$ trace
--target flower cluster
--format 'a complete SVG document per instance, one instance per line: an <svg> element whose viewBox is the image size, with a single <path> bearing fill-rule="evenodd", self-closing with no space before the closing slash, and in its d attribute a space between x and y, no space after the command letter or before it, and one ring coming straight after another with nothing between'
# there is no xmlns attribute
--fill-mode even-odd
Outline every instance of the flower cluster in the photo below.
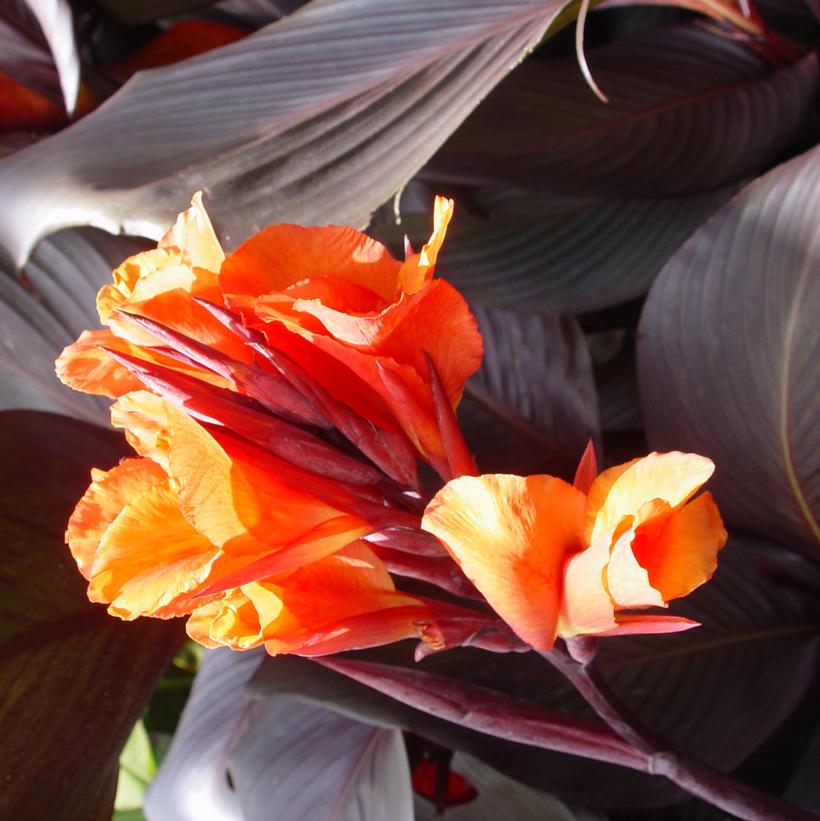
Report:
<svg viewBox="0 0 820 821"><path fill-rule="evenodd" d="M632 613L682 595L710 577L726 534L709 494L690 499L712 472L710 460L690 454L657 454L605 471L584 488L547 476L479 476L453 415L466 381L481 363L482 340L465 300L451 285L432 276L452 210L452 201L436 198L433 234L421 251L396 261L382 245L352 228L279 225L265 229L225 256L198 195L157 247L126 260L97 297L102 330L86 331L57 360L57 374L70 387L115 398L111 416L138 454L106 472L96 470L68 525L67 542L88 584L88 596L122 618L188 616L188 633L202 644L246 649L263 644L270 653L325 654L419 636L438 647L494 634L499 622L470 607L468 598L485 600L519 638L536 649L549 649L557 636L674 630L692 625L682 618ZM462 596L456 603L397 590L390 572L431 582ZM426 507L417 461L427 462L446 483Z"/></svg>
<svg viewBox="0 0 820 821"><path fill-rule="evenodd" d="M425 511L423 526L439 537L473 583L520 638L537 650L550 650L556 637L679 631L696 625L681 617L627 612L641 608L666 605L669 600L683 596L711 577L727 535L715 504L708 492L689 501L715 469L711 461L700 456L675 452L651 455L601 472L586 491L552 476L489 475L459 478L445 485Z"/></svg>

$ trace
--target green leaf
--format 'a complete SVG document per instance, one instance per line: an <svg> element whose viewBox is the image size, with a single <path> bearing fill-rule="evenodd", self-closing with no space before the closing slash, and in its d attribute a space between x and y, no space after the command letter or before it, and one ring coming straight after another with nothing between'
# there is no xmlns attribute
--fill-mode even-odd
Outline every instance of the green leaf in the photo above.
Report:
<svg viewBox="0 0 820 821"><path fill-rule="evenodd" d="M717 471L710 485L727 522L790 544L814 549L820 541L820 450L816 432L820 413L820 336L817 332L820 301L820 147L777 167L747 187L687 242L662 271L646 303L639 331L639 379L648 436L653 448L690 450L712 457Z"/></svg>
<svg viewBox="0 0 820 821"><path fill-rule="evenodd" d="M151 743L143 722L139 720L135 725L119 758L119 773L117 791L115 801L115 810L141 810L146 790L156 772L156 763Z"/></svg>
<svg viewBox="0 0 820 821"><path fill-rule="evenodd" d="M104 607L87 602L85 581L78 572L64 542L64 527L73 507L88 485L90 466L110 467L127 451L120 436L85 423L52 414L29 411L7 411L0 414L0 591L0 758L0 817L109 819L112 813L120 751L160 676L182 638L180 624L147 619L127 624L108 615Z"/></svg>

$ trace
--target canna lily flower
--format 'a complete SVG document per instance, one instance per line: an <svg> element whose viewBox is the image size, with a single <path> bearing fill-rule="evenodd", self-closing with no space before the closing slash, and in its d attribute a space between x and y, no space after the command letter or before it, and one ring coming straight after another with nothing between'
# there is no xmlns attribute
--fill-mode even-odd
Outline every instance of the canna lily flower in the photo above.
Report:
<svg viewBox="0 0 820 821"><path fill-rule="evenodd" d="M211 432L172 405L147 392L134 392L118 400L111 414L141 457L126 459L110 471L92 471L92 483L70 518L66 538L79 569L89 582L88 594L91 601L108 603L111 614L127 620L143 616L166 618L191 614L188 633L207 646L222 644L241 650L263 644L271 654L290 652L312 655L370 646L413 636L426 638L436 617L452 617L458 610L397 592L388 573L373 551L359 539L392 520L394 514L342 484L320 478L223 431Z"/></svg>
<svg viewBox="0 0 820 821"><path fill-rule="evenodd" d="M186 414L148 392L133 392L120 399L112 409L112 421L125 429L128 440L142 457L127 459L110 471L93 473L91 486L78 504L68 524L67 540L80 570L89 581L89 599L110 603L110 612L127 620L142 615L169 617L190 611L192 595L263 561L266 573L281 572L324 557L375 529L366 514L371 509L380 510L339 483L325 480L223 432L210 433Z"/></svg>
<svg viewBox="0 0 820 821"><path fill-rule="evenodd" d="M672 599L686 595L711 577L727 535L714 501L708 492L691 499L714 472L713 462L698 455L675 452L651 455L601 472L586 492L557 478L543 475L524 477L505 475L462 476L448 483L427 506L421 526L438 537L487 601L520 638L539 651L551 650L556 637L666 632L688 629L697 623L679 617L634 613L644 607L664 607Z"/></svg>
<svg viewBox="0 0 820 821"><path fill-rule="evenodd" d="M448 463L434 394L439 381L450 412L460 400L465 382L479 367L483 352L480 333L463 297L448 282L433 279L436 261L452 213L453 201L436 197L433 234L419 253L409 253L403 263L393 258L384 246L358 231L345 227L307 228L291 225L270 226L248 240L222 264L219 284L228 307L240 313L248 326L262 332L271 347L285 352L326 389L379 428L403 432L418 453L448 478L460 471ZM466 470L474 471L468 458Z"/></svg>
<svg viewBox="0 0 820 821"><path fill-rule="evenodd" d="M294 570L270 576L228 591L219 599L194 610L187 624L188 636L208 647L224 646L244 650L263 645L269 654L297 653L308 657L380 645L411 637L425 637L425 628L438 609L435 605L397 591L389 574L374 553L364 542L356 542L322 559Z"/></svg>
<svg viewBox="0 0 820 821"><path fill-rule="evenodd" d="M338 430L389 477L405 486L417 487L416 455L426 459L446 478L475 469L451 416L468 377L478 368L482 354L481 336L463 297L445 281L431 279L452 209L452 201L436 198L434 234L421 251L397 262L381 244L350 228L279 225L262 230L226 259L198 194L156 248L131 257L114 271L114 281L99 291L96 304L104 329L87 331L57 359L57 376L71 388L115 398L144 387L181 407L201 420L234 426L238 414L252 428L248 410L268 412L286 424ZM326 472L329 462L318 459L311 463L318 472ZM314 456L322 448L313 441Z"/></svg>

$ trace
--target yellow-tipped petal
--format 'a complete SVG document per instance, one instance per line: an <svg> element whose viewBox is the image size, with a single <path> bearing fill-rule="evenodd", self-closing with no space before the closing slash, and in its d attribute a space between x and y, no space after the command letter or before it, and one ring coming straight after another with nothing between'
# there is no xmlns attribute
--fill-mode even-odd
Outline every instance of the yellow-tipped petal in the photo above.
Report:
<svg viewBox="0 0 820 821"><path fill-rule="evenodd" d="M563 586L563 571L566 558L583 547L585 496L562 480L548 476L483 475L478 477L464 476L450 482L436 495L425 511L422 526L442 541L465 573L496 611L522 639L538 650L550 650L556 634Z"/></svg>
<svg viewBox="0 0 820 821"><path fill-rule="evenodd" d="M710 459L695 454L671 452L667 453L653 453L641 459L602 472L592 485L589 494L588 515L592 521L591 542L595 541L607 532L613 531L624 516L634 516L644 503L659 499L674 507L681 505L707 481L714 471L714 464Z"/></svg>

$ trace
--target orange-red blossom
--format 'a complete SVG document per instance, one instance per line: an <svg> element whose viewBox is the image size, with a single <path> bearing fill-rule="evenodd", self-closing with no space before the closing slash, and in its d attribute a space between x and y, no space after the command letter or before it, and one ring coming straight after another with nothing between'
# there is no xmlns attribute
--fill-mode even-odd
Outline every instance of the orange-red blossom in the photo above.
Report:
<svg viewBox="0 0 820 821"><path fill-rule="evenodd" d="M111 417L139 454L107 472L93 471L91 485L71 517L66 537L93 601L108 603L110 612L124 619L189 615L188 633L202 643L245 649L262 644L272 653L324 654L420 635L435 642L437 618L466 612L397 591L380 557L360 538L386 527L419 524L402 500L407 485L414 486L416 454L449 471L440 419L442 402L456 404L466 379L480 363L481 339L465 301L452 287L431 277L453 203L438 198L434 234L423 250L400 263L369 237L346 227L306 228L289 225L269 227L226 258L198 195L155 249L131 257L115 270L113 283L101 289L96 300L104 330L87 331L57 359L57 375L72 388L116 398ZM352 446L336 447L342 435Z"/></svg>
<svg viewBox="0 0 820 821"><path fill-rule="evenodd" d="M398 562L361 539L385 527L418 526L406 486L416 487L415 459L422 456L444 476L475 472L452 414L467 378L480 365L481 339L465 301L450 285L431 278L453 203L437 197L433 235L420 252L399 263L380 245L352 228L271 226L225 257L198 196L156 248L124 261L96 299L104 330L86 331L57 361L58 375L70 387L117 398L111 414L139 455L106 472L94 471L91 485L71 517L66 537L92 598L122 618L189 616L188 633L204 644L245 649L262 644L272 653L320 654L379 644L414 635L445 645L487 622L482 615L396 591L383 561L412 576L428 560L422 555ZM655 454L603 472L586 492L551 476L462 476L446 485L427 507L422 525L440 539L468 578L521 639L540 651L550 649L556 636L683 630L693 623L681 618L633 613L683 595L710 577L726 535L709 493L689 501L713 471L712 462L697 455ZM437 557L439 579L458 581Z"/></svg>
<svg viewBox="0 0 820 821"><path fill-rule="evenodd" d="M452 200L436 198L433 234L421 250L398 262L381 244L351 227L276 225L265 229L225 256L198 195L155 249L131 257L114 271L114 283L101 288L96 303L105 330L87 331L57 359L58 376L71 388L112 397L143 387L167 392L175 373L227 390L246 394L263 403L285 402L289 417L314 426L336 426L395 480L414 486L416 454L449 478L452 474L439 420L440 404L457 405L466 379L480 367L482 339L464 298L448 282L433 279L435 264L452 212ZM308 378L311 386L296 385L301 396L282 399L282 386L266 387L274 378L280 382L283 362ZM377 431L378 442L356 438L364 428ZM438 407L435 395L436 383L442 388Z"/></svg>
<svg viewBox="0 0 820 821"><path fill-rule="evenodd" d="M126 459L110 471L92 471L92 483L70 518L66 538L76 562L89 583L88 594L92 601L109 603L109 612L126 620L145 615L164 618L190 614L188 634L205 645L247 649L263 644L271 654L289 652L314 655L379 644L422 634L438 611L443 615L454 612L397 591L384 566L361 537L373 531L376 509L352 490L286 462L225 431L208 430L181 411L150 393L139 391L123 396L112 408L112 418L142 457Z"/></svg>
<svg viewBox="0 0 820 821"><path fill-rule="evenodd" d="M664 607L669 600L683 596L710 578L727 535L710 493L691 498L714 471L713 462L697 454L656 453L601 472L586 492L552 476L481 475L460 477L448 483L427 506L422 526L440 538L467 576L497 612L524 642L541 651L550 650L557 636L671 632L695 626L693 621L681 617L635 613L636 608Z"/></svg>

